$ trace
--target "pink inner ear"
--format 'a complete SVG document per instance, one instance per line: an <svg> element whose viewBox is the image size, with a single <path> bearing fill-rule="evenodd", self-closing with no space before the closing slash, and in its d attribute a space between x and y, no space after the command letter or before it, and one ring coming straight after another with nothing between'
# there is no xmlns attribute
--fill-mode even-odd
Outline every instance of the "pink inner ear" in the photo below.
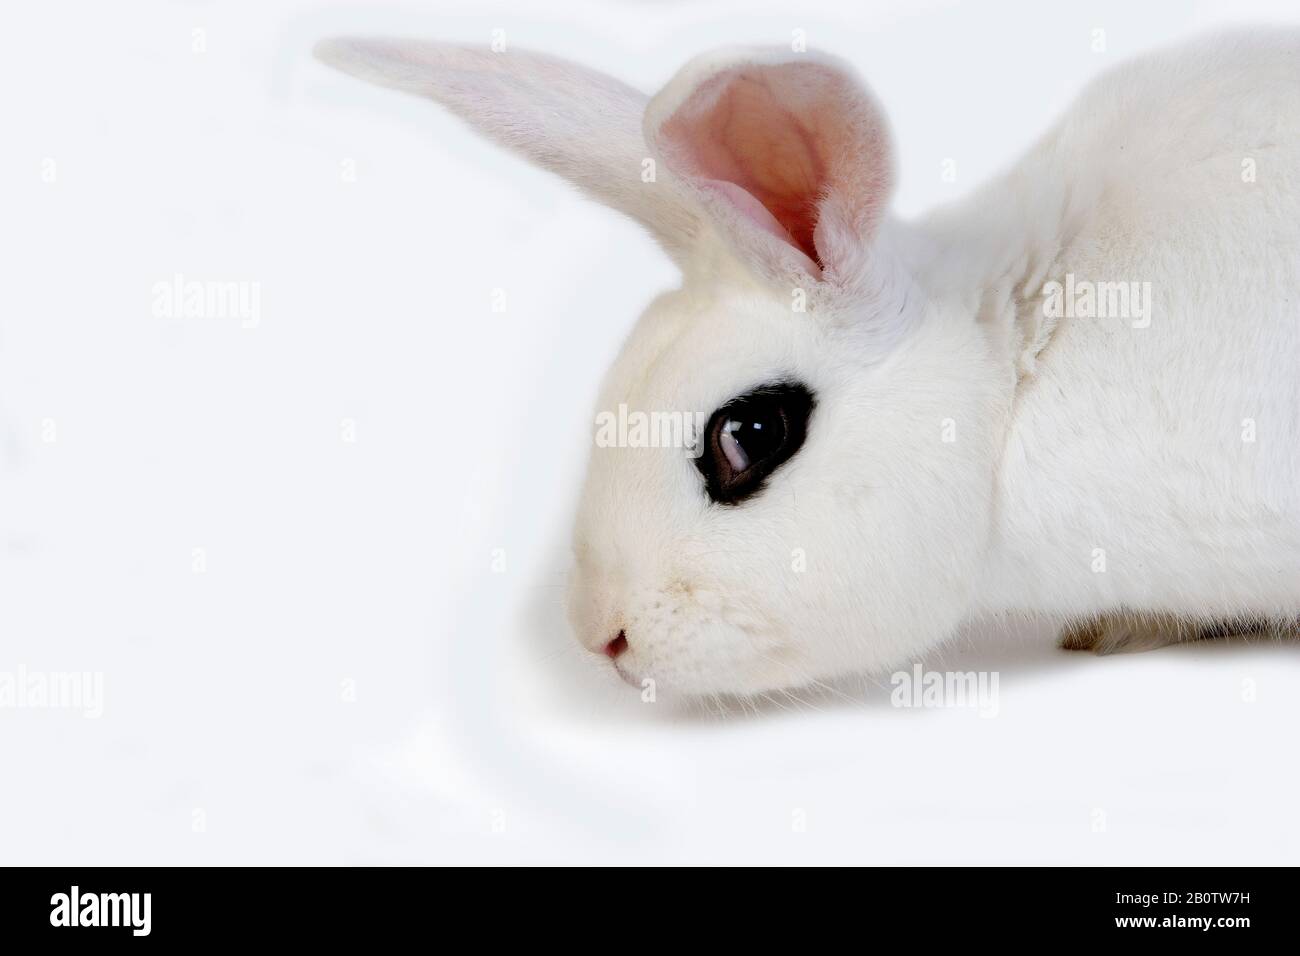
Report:
<svg viewBox="0 0 1300 956"><path fill-rule="evenodd" d="M788 227L779 220L753 195L735 183L723 180L707 179L702 181L704 185L724 198L743 215L745 219L761 230L803 251L810 261L815 262L811 253L803 250L793 237Z"/></svg>
<svg viewBox="0 0 1300 956"><path fill-rule="evenodd" d="M708 79L663 125L660 132L686 170L723 194L751 223L791 244L821 267L823 263L815 239L820 202L837 183L835 165L855 160L837 77L810 64L750 65Z"/></svg>

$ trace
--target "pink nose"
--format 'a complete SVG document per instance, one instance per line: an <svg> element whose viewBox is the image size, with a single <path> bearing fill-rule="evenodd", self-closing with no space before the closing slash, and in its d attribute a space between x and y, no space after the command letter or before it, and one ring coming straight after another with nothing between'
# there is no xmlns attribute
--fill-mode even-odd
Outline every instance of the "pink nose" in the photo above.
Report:
<svg viewBox="0 0 1300 956"><path fill-rule="evenodd" d="M604 653L611 659L615 659L626 650L628 646L628 642L624 631L620 630L616 637L609 642L604 649Z"/></svg>

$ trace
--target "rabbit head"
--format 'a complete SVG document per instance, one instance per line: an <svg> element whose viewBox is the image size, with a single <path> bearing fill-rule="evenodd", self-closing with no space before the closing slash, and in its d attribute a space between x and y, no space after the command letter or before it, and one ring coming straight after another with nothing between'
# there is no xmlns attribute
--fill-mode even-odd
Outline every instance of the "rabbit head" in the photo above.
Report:
<svg viewBox="0 0 1300 956"><path fill-rule="evenodd" d="M350 74L438 100L483 133L643 223L682 269L683 285L655 300L637 323L601 387L597 416L644 416L610 441L595 440L575 529L571 619L584 646L608 657L628 682L692 694L757 692L894 666L948 635L970 609L972 585L989 535L999 391L992 353L969 312L947 307L920 287L903 251L902 228L887 218L893 159L886 120L847 66L825 55L732 49L695 59L651 99L613 79L549 57L409 41L334 40L319 46L318 56ZM655 441L676 415L682 441Z"/></svg>

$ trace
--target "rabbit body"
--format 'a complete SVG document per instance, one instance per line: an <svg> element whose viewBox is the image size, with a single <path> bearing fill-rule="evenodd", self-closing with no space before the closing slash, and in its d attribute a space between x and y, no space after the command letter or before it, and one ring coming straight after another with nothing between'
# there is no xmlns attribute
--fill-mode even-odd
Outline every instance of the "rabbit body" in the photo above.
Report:
<svg viewBox="0 0 1300 956"><path fill-rule="evenodd" d="M549 57L406 41L330 40L318 55L347 72L439 101L483 133L643 223L681 267L684 282L645 311L604 380L597 409L684 410L711 417L694 462L679 449L594 446L575 528L571 614L580 642L609 657L625 680L691 693L749 693L897 666L943 642L976 617L1031 612L1078 623L1117 612L1210 622L1228 619L1294 620L1300 610L1300 36L1293 32L1249 32L1214 37L1129 63L1101 77L1015 167L964 201L907 224L887 215L894 160L884 113L848 67L829 55L763 50L726 50L692 60L652 99L604 75ZM777 436L736 450L735 435L757 435Z"/></svg>
<svg viewBox="0 0 1300 956"><path fill-rule="evenodd" d="M1128 64L1093 84L1062 122L1012 172L959 210L945 211L920 227L921 243L936 256L919 270L932 274L939 296L962 296L1015 354L1017 380L996 481L996 520L977 602L986 609L1021 609L1088 616L1126 607L1206 621L1237 618L1289 619L1300 613L1300 46L1295 35L1242 34L1205 41ZM1077 289L1075 315L1047 317L1043 287L1052 282ZM1099 316L1104 284L1127 286L1129 307L1121 315ZM947 257L956 244L981 253Z"/></svg>

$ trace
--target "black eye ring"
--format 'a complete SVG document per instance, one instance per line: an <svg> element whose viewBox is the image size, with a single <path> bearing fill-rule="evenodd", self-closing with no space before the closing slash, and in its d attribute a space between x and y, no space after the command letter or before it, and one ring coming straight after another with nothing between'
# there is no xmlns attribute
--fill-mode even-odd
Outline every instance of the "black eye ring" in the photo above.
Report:
<svg viewBox="0 0 1300 956"><path fill-rule="evenodd" d="M806 438L808 420L815 403L813 393L804 385L794 382L779 382L756 388L727 402L713 413L702 436L703 448L694 463L704 478L709 497L716 503L734 505L751 497L760 490L768 476L797 452Z"/></svg>

